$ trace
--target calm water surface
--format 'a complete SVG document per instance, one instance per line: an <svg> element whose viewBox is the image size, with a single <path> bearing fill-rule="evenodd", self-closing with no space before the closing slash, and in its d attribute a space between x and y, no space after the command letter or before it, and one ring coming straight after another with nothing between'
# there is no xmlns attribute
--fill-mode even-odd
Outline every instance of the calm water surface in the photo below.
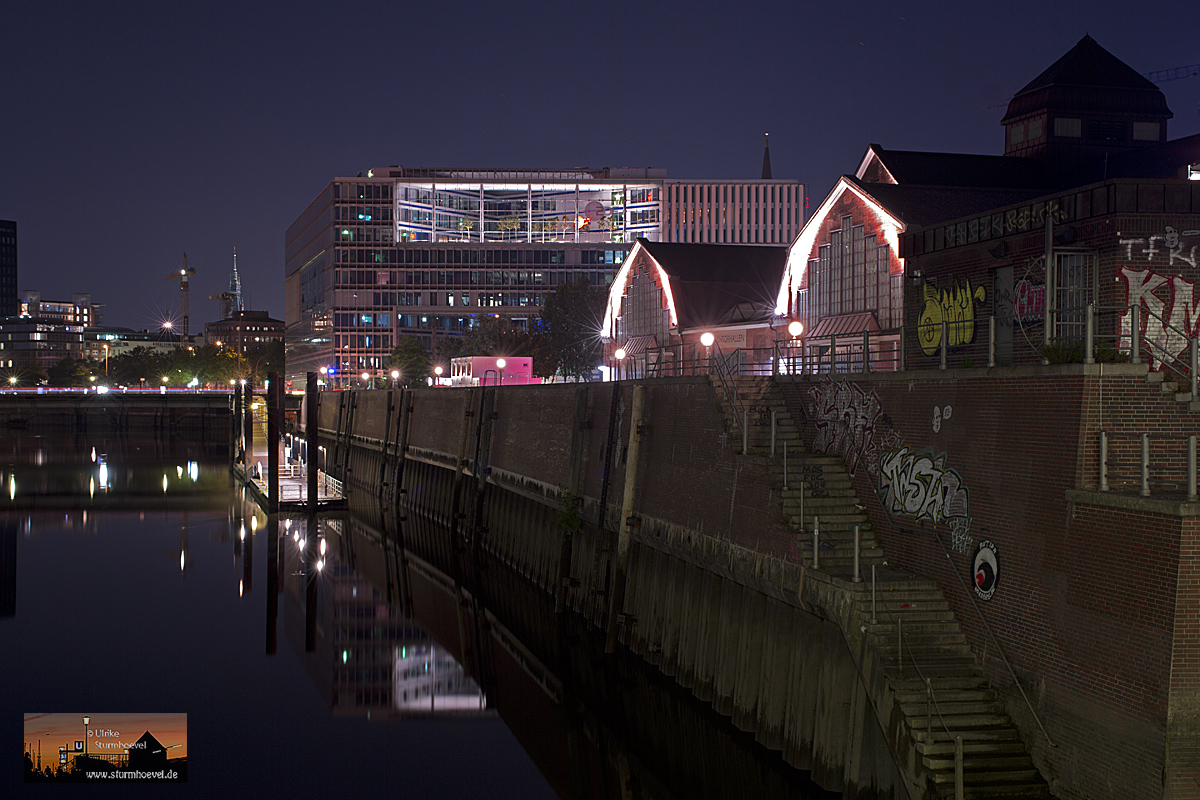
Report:
<svg viewBox="0 0 1200 800"><path fill-rule="evenodd" d="M354 796L368 792L408 797L554 797L546 780L495 711L488 711L477 687L425 633L380 599L375 589L330 553L317 583L323 602L314 652L305 652L304 577L299 548L283 549L273 655L270 650L266 518L235 501L224 464L197 450L165 454L158 448L123 447L114 442L63 442L24 435L0 444L0 686L0 724L10 757L0 760L0 795L186 795L203 797ZM26 747L21 715L33 712L113 713L186 712L188 783L169 787L38 786L24 783L16 746ZM42 741L42 764L56 762L60 741ZM393 697L397 685L411 688L412 698Z"/></svg>
<svg viewBox="0 0 1200 800"><path fill-rule="evenodd" d="M220 450L162 442L148 444L79 436L58 440L11 431L0 440L0 716L11 758L0 759L0 796L358 797L625 798L823 797L810 782L641 660L626 654L605 654L601 637L578 618L554 613L553 600L499 563L474 565L464 593L447 575L457 567L437 563L449 535L417 519L402 523L374 508L312 520L284 516L271 523L233 486ZM78 714L187 713L187 784L55 787L24 782L17 747L53 765L64 742L23 727L23 714L52 712Z"/></svg>

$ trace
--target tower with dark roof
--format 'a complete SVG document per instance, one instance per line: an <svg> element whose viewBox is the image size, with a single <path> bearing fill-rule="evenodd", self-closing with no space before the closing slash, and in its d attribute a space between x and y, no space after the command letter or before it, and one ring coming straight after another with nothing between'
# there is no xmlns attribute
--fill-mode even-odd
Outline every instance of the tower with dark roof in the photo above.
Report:
<svg viewBox="0 0 1200 800"><path fill-rule="evenodd" d="M1001 124L1005 127L1005 155L1039 158L1053 160L1063 166L1100 162L1109 155L1165 142L1167 122L1172 115L1161 89L1085 35L1074 47L1019 91L1010 102Z"/></svg>

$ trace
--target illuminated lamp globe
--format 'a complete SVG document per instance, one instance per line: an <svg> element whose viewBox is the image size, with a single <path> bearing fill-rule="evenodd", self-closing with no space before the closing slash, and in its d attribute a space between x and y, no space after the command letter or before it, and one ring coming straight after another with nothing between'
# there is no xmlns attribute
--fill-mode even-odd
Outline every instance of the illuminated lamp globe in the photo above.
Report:
<svg viewBox="0 0 1200 800"><path fill-rule="evenodd" d="M800 336L804 329L803 325L799 320L795 320L790 322L787 329L789 334L792 338L796 338Z"/></svg>
<svg viewBox="0 0 1200 800"><path fill-rule="evenodd" d="M400 374L398 370L392 370L390 374L392 379L395 380L399 379Z"/></svg>
<svg viewBox="0 0 1200 800"><path fill-rule="evenodd" d="M496 363L498 368L502 370L506 367L507 361L503 358L499 358Z"/></svg>
<svg viewBox="0 0 1200 800"><path fill-rule="evenodd" d="M714 335L710 332L706 332L701 335L700 340L702 345L706 347L710 347L714 344L715 339Z"/></svg>
<svg viewBox="0 0 1200 800"><path fill-rule="evenodd" d="M436 375L440 377L443 373L443 368L440 366L436 366L434 369L435 376Z"/></svg>
<svg viewBox="0 0 1200 800"><path fill-rule="evenodd" d="M615 358L618 360L623 360L627 354L624 348L618 348L614 353Z"/></svg>
<svg viewBox="0 0 1200 800"><path fill-rule="evenodd" d="M365 372L363 373L362 373L361 377L363 381L369 381L370 377L369 373Z"/></svg>

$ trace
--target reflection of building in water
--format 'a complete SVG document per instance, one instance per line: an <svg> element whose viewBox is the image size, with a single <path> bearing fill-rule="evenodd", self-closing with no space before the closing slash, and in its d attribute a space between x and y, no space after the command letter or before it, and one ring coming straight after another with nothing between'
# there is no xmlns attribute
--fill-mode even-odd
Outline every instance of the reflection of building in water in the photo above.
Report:
<svg viewBox="0 0 1200 800"><path fill-rule="evenodd" d="M15 616L17 539L19 524L12 520L0 521L0 618Z"/></svg>
<svg viewBox="0 0 1200 800"><path fill-rule="evenodd" d="M486 699L477 684L465 674L462 668L447 651L436 644L396 647L394 655L394 702L397 709L408 712L459 712L481 710L486 706Z"/></svg>
<svg viewBox="0 0 1200 800"><path fill-rule="evenodd" d="M373 719L418 715L487 714L485 696L452 657L386 599L378 589L340 560L343 522L320 519L317 524L317 544L308 541L305 521L293 519L280 544L284 551L285 612L284 633L304 662L319 692L335 713L364 714ZM326 540L325 564L316 575L315 641L313 651L305 654L306 590L308 574L321 556L319 541L323 535Z"/></svg>

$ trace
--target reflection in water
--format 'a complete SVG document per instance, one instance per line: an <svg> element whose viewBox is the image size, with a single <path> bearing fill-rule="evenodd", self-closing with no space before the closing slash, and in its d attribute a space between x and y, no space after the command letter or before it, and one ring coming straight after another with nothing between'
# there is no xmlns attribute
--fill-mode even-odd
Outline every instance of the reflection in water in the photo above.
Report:
<svg viewBox="0 0 1200 800"><path fill-rule="evenodd" d="M345 519L290 517L279 521L281 569L268 569L268 595L273 595L272 576L282 573L285 598L285 634L293 649L300 655L315 686L335 714L366 714L371 720L433 716L490 715L484 694L453 657L378 589L346 563L345 556L353 546L344 534L349 523ZM273 646L275 611L268 600L268 653Z"/></svg>

